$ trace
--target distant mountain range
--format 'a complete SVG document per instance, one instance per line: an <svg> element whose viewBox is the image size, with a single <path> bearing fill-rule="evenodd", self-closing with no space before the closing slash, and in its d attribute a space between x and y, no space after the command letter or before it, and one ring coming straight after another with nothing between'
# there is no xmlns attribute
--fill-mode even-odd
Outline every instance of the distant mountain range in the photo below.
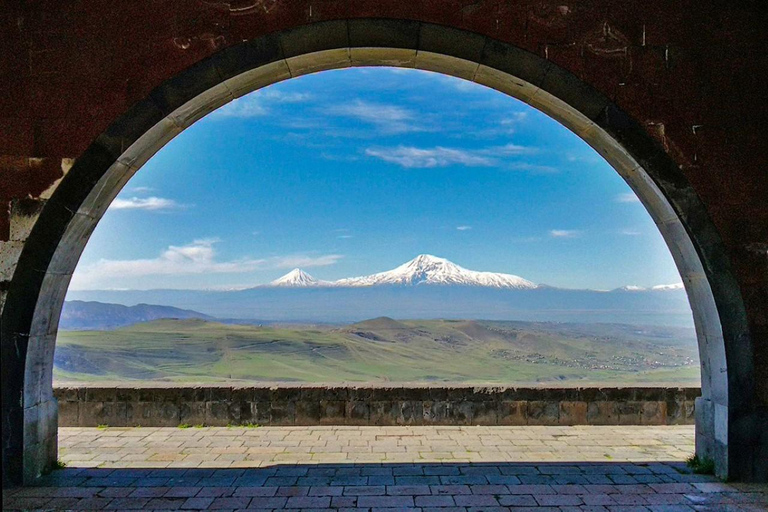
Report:
<svg viewBox="0 0 768 512"><path fill-rule="evenodd" d="M143 304L129 306L91 301L75 301L65 301L59 323L59 329L70 330L109 330L138 323L162 319L196 319L213 320L213 317L194 311L167 306Z"/></svg>
<svg viewBox="0 0 768 512"><path fill-rule="evenodd" d="M312 322L345 323L383 316L399 319L464 319L619 323L644 325L691 326L692 320L686 294L681 284L650 288L626 287L608 291L561 289L534 283L515 275L468 270L436 256L422 255L390 271L331 282L318 280L297 268L270 284L241 290L108 290L70 291L67 300L96 301L130 306L138 304L161 304L220 318L270 322Z"/></svg>

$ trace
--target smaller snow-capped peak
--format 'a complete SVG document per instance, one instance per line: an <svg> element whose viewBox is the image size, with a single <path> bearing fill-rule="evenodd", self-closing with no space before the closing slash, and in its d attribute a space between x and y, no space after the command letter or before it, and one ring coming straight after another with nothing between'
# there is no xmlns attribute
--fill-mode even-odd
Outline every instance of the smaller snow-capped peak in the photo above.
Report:
<svg viewBox="0 0 768 512"><path fill-rule="evenodd" d="M537 285L518 276L508 274L472 271L459 266L446 259L427 254L422 254L390 271L354 278L342 279L333 283L338 286L410 285L449 285L482 286L500 288L534 289Z"/></svg>
<svg viewBox="0 0 768 512"><path fill-rule="evenodd" d="M271 282L269 286L300 287L315 286L321 283L313 277L299 268L295 268L283 276Z"/></svg>
<svg viewBox="0 0 768 512"><path fill-rule="evenodd" d="M616 291L633 292L660 291L668 291L683 290L684 288L683 283L676 283L670 284L656 285L648 288L634 285L629 285L621 287L616 289Z"/></svg>
<svg viewBox="0 0 768 512"><path fill-rule="evenodd" d="M616 290L621 291L633 292L642 291L646 291L647 289L643 287L635 285L626 285L624 286L619 288Z"/></svg>

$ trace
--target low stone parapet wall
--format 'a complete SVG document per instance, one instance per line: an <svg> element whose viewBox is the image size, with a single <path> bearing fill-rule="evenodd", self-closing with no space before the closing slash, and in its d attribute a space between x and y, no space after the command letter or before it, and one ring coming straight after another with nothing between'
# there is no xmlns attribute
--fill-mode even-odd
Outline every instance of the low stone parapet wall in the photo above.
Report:
<svg viewBox="0 0 768 512"><path fill-rule="evenodd" d="M271 425L662 425L694 423L694 399L701 394L699 388L532 388L416 386L403 387L363 386L294 386L288 385L256 387L204 386L98 387L97 386L56 387L54 393L59 403L59 426L168 426L191 425L219 426L248 424Z"/></svg>

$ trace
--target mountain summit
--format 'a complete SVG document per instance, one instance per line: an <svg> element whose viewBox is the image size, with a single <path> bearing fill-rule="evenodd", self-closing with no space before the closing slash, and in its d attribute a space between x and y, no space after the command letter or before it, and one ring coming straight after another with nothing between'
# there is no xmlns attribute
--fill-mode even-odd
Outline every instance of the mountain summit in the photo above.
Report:
<svg viewBox="0 0 768 512"><path fill-rule="evenodd" d="M321 283L311 275L298 268L296 268L283 276L271 282L270 286L301 287L315 286Z"/></svg>
<svg viewBox="0 0 768 512"><path fill-rule="evenodd" d="M518 276L509 274L486 272L480 272L466 269L455 264L446 259L427 254L423 254L392 270L367 276L337 280L334 285L351 287L385 285L399 285L403 286L426 285L444 285L477 286L498 288L535 289L537 285Z"/></svg>

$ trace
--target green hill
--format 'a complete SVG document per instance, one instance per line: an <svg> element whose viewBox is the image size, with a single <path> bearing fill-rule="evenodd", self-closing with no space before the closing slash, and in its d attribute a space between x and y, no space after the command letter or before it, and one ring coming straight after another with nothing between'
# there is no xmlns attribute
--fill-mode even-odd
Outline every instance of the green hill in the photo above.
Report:
<svg viewBox="0 0 768 512"><path fill-rule="evenodd" d="M691 330L659 327L643 328L610 324L583 325L516 322L436 320L394 320L390 318L378 318L345 326L281 325L260 326L224 324L197 319L152 321L110 331L60 331L55 358L55 376L58 381L143 379L186 382L243 381L346 382L447 382L517 384L578 382L626 384L647 383L698 385L699 377L696 342Z"/></svg>

